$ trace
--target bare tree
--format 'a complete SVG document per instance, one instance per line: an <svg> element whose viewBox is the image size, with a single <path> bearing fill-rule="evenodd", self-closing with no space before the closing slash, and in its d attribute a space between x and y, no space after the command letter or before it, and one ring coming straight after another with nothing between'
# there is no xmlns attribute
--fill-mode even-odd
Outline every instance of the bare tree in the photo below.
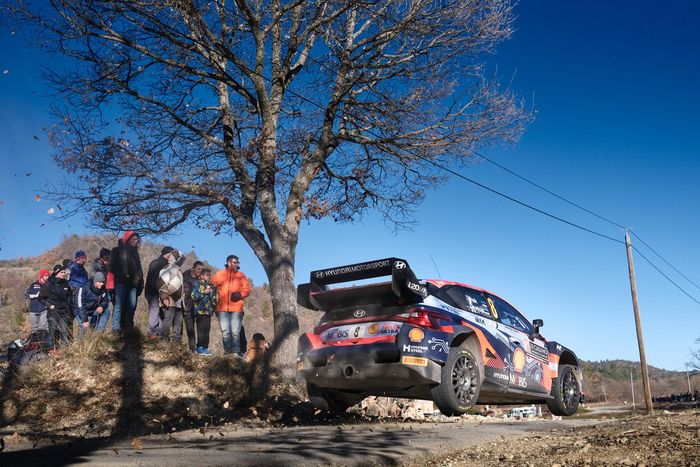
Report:
<svg viewBox="0 0 700 467"><path fill-rule="evenodd" d="M146 233L163 234L188 221L219 234L240 234L255 252L270 281L279 362L293 362L297 325L293 263L302 219L330 217L338 221L351 221L368 209L379 210L393 226L410 226L412 209L445 176L433 163L452 165L465 163L475 145L516 140L529 118L518 99L487 76L482 59L511 34L512 10L508 0L138 0L116 1L54 0L33 4L20 1L15 7L25 22L40 27L45 46L69 59L47 76L65 98L51 135L59 165L74 176L52 194L72 207L68 215L85 212L91 225L110 230L134 228Z"/></svg>
<svg viewBox="0 0 700 467"><path fill-rule="evenodd" d="M696 370L700 370L700 347L698 347L698 348L690 350L691 358L691 360L686 364L690 367ZM695 343L700 345L700 338L699 338L697 339L696 339Z"/></svg>

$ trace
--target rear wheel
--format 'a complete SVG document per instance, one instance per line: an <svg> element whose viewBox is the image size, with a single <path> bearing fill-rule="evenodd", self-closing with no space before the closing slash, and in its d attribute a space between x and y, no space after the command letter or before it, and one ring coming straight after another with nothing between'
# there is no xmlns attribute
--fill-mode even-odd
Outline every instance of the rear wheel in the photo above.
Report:
<svg viewBox="0 0 700 467"><path fill-rule="evenodd" d="M342 414L346 412L348 408L358 403L364 398L360 395L334 390L319 387L311 383L307 383L307 392L311 403L318 409L338 414Z"/></svg>
<svg viewBox="0 0 700 467"><path fill-rule="evenodd" d="M571 365L560 365L558 377L553 380L551 394L553 398L546 401L548 407L551 413L558 416L568 416L572 415L576 412L579 405L581 395L581 391L577 368Z"/></svg>
<svg viewBox="0 0 700 467"><path fill-rule="evenodd" d="M441 382L430 390L434 402L442 413L449 416L460 415L466 412L475 405L478 399L483 376L483 368L478 347L471 339L460 346L451 348L447 361L441 371Z"/></svg>

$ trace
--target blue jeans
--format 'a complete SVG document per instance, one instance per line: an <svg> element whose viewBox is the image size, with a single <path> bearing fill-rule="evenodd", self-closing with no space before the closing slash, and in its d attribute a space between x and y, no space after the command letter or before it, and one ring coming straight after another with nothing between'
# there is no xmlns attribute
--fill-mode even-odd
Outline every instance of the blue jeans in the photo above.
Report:
<svg viewBox="0 0 700 467"><path fill-rule="evenodd" d="M101 314L96 313L96 312L92 314L89 321L90 323L90 328L95 329L100 332L104 332L109 321L110 315L109 307L105 307Z"/></svg>
<svg viewBox="0 0 700 467"><path fill-rule="evenodd" d="M218 317L220 328L222 333L224 352L227 353L235 353L241 355L240 344L241 327L244 313L242 312L219 312Z"/></svg>
<svg viewBox="0 0 700 467"><path fill-rule="evenodd" d="M128 331L133 328L133 322L137 301L137 288L135 287L123 284L115 284L115 300L112 318L112 331L118 332L123 328Z"/></svg>

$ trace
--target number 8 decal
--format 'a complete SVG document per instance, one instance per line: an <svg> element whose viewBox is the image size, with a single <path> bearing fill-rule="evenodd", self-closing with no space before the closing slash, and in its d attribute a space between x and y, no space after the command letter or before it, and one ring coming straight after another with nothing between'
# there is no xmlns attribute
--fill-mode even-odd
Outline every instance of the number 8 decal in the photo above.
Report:
<svg viewBox="0 0 700 467"><path fill-rule="evenodd" d="M498 313L495 307L493 300L489 297L487 297L487 303L489 307L491 313L494 319L498 319L499 318Z"/></svg>

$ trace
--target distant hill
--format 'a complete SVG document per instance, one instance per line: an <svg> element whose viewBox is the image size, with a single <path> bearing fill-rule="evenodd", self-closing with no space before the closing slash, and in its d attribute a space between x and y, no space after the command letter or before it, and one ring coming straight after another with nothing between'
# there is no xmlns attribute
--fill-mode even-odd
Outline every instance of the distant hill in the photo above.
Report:
<svg viewBox="0 0 700 467"><path fill-rule="evenodd" d="M607 398L607 402L632 402L632 383L634 387L635 402L640 403L644 398L640 363L624 360L606 360L598 362L583 361L582 366L584 377L584 391L589 401L594 402L604 402ZM650 366L648 370L652 395L663 395L683 393L688 392L688 378L693 390L700 389L700 372L692 371L688 375L684 372L666 370Z"/></svg>

